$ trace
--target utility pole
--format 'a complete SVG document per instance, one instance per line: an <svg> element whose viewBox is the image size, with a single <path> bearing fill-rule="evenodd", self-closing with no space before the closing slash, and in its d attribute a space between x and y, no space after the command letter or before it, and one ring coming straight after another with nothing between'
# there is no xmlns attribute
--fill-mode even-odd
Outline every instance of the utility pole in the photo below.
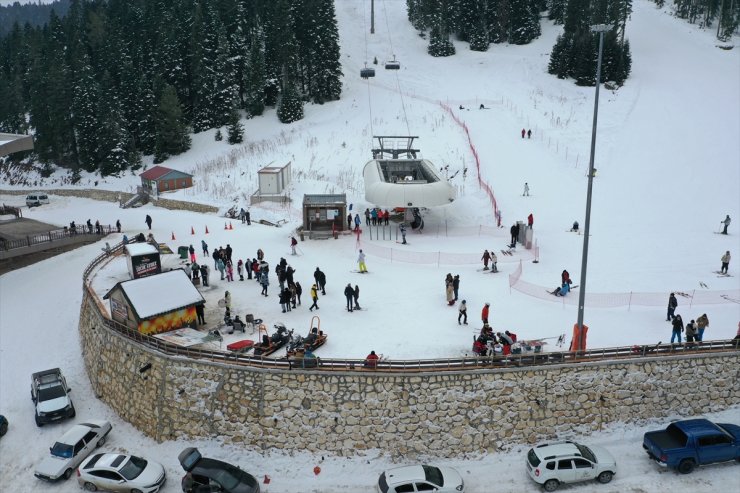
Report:
<svg viewBox="0 0 740 493"><path fill-rule="evenodd" d="M591 204L593 183L595 150L600 82L604 33L609 30L609 26L602 24L599 25L591 26L591 32L599 32L599 43L597 67L595 95L589 167L588 172L588 183L584 234L581 273L579 289L578 315L577 324L579 331L579 337L577 351L585 350L585 338L583 322L586 288L586 276L590 227Z"/></svg>
<svg viewBox="0 0 740 493"><path fill-rule="evenodd" d="M371 0L371 28L370 33L373 34L375 33L374 22L374 0Z"/></svg>

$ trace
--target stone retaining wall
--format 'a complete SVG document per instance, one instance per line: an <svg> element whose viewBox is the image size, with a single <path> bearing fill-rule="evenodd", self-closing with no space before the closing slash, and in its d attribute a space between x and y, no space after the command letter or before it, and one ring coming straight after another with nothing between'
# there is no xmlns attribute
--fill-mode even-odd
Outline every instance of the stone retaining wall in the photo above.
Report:
<svg viewBox="0 0 740 493"><path fill-rule="evenodd" d="M131 198L134 194L129 192L124 192L95 189L43 189L47 194L63 196L73 196L111 202L118 202L120 197L124 202ZM204 204L160 198L151 202L157 206L173 210L185 210L204 213L217 213L219 209L216 207ZM0 194L13 195L27 195L29 190L0 190Z"/></svg>
<svg viewBox="0 0 740 493"><path fill-rule="evenodd" d="M740 403L740 353L729 353L653 358L628 361L516 369L416 374L264 370L168 356L149 350L104 327L97 300L85 291L80 321L81 345L87 371L97 396L138 429L157 440L223 437L224 441L264 449L326 452L344 456L361 455L366 448L379 448L410 459L420 454L453 457L478 452L491 452L518 443L530 443L570 433L577 429L599 429L603 422L638 422L651 417L692 415L721 410ZM150 362L149 371L139 370Z"/></svg>

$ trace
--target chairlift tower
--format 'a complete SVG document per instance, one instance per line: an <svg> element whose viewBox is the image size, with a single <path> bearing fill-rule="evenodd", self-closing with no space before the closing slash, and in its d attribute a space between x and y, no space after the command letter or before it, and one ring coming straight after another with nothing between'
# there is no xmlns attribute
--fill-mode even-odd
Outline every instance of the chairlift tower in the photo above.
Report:
<svg viewBox="0 0 740 493"><path fill-rule="evenodd" d="M373 139L377 139L378 143L378 147L372 149L373 159L383 159L387 155L392 159L398 159L403 153L409 159L416 159L420 149L413 149L413 141L419 136L373 136Z"/></svg>

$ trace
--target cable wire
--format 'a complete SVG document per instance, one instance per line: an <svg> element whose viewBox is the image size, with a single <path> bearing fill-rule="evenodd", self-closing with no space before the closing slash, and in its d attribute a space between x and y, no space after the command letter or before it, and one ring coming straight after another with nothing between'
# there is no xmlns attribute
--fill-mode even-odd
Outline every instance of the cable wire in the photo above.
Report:
<svg viewBox="0 0 740 493"><path fill-rule="evenodd" d="M400 96L404 120L407 128L408 135L411 135L409 123L405 107L405 103L402 89L401 88L400 79L398 75L397 70L395 74L397 89ZM386 4L385 0L383 0L383 10L385 19L386 27L388 34L389 43L393 57L395 62L395 54L393 50L393 46L392 42L391 31L389 25Z"/></svg>

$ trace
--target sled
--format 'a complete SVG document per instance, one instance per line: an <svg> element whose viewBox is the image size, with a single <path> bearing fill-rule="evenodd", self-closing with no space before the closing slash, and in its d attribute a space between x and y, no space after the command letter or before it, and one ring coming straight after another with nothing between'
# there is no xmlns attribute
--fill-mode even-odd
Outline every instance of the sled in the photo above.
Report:
<svg viewBox="0 0 740 493"><path fill-rule="evenodd" d="M277 221L278 222L273 222L263 219L257 220L260 224L277 227L281 227L282 225L287 224L287 220L282 219Z"/></svg>
<svg viewBox="0 0 740 493"><path fill-rule="evenodd" d="M268 336L268 341L266 345L260 342L254 344L254 355L264 357L271 355L288 343L292 335L292 330L288 331L283 324L273 326L278 330L271 336ZM263 323L259 328L259 334L267 335L267 330Z"/></svg>
<svg viewBox="0 0 740 493"><path fill-rule="evenodd" d="M300 336L294 337L292 335L285 355L289 358L303 359L303 356L306 350L314 351L325 344L328 337L320 328L320 318L314 314L310 323L309 333L305 338ZM315 330L315 339L310 343L306 342L310 339L311 333Z"/></svg>
<svg viewBox="0 0 740 493"><path fill-rule="evenodd" d="M242 354L247 352L253 348L254 341L250 340L241 340L227 345L227 350L231 351L235 353Z"/></svg>

